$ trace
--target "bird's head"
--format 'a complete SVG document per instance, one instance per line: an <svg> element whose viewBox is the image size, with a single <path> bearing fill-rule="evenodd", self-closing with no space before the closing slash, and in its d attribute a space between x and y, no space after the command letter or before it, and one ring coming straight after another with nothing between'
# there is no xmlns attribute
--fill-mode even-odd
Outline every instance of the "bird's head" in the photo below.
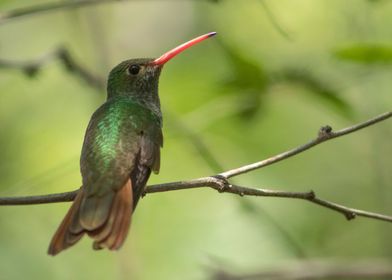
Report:
<svg viewBox="0 0 392 280"><path fill-rule="evenodd" d="M154 59L148 58L125 60L112 69L109 75L108 82L108 99L117 96L128 96L136 98L141 98L144 100L152 100L150 101L158 100L158 83L161 70L165 63L186 49L210 37L214 36L217 32L212 32L193 39L167 52L158 58Z"/></svg>

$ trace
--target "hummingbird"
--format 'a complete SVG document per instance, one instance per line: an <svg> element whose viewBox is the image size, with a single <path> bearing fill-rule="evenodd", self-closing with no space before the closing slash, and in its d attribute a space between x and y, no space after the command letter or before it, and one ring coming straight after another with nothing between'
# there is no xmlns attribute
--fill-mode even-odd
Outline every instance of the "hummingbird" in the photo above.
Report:
<svg viewBox="0 0 392 280"><path fill-rule="evenodd" d="M80 159L80 169L82 177L82 185L75 198L73 203L53 237L48 250L48 254L53 256L75 244L86 234L94 240L93 249L101 249L118 250L126 239L130 226L132 214L145 188L151 172L158 173L160 168L160 150L163 145L162 122L162 115L158 93L158 84L161 71L165 63L186 49L216 34L216 32L211 32L193 39L165 53L156 59L144 58L125 60L113 68L109 75L107 85L107 100L93 114L87 127Z"/></svg>

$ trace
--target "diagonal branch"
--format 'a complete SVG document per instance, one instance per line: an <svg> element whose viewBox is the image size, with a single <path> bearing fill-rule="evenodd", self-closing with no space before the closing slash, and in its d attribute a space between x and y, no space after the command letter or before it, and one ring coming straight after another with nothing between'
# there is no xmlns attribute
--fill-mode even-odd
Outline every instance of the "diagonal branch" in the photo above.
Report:
<svg viewBox="0 0 392 280"><path fill-rule="evenodd" d="M273 26L278 32L278 33L286 39L290 41L292 41L292 39L290 35L288 33L279 23L275 16L272 12L265 0L263 0L260 2L270 22Z"/></svg>
<svg viewBox="0 0 392 280"><path fill-rule="evenodd" d="M78 1L69 1L51 2L33 5L31 6L18 8L0 13L0 24L12 19L26 16L38 14L46 12L54 11L62 9L64 10L80 8L85 6L102 4L112 2L118 2L118 0L80 0Z"/></svg>
<svg viewBox="0 0 392 280"><path fill-rule="evenodd" d="M172 125L174 129L181 133L184 136L191 142L193 146L204 161L209 167L212 172L217 173L224 169L222 164L209 148L207 144L204 141L202 136L194 130L195 122L189 122L189 117L187 121L190 125L180 119L182 118L177 118L169 114L169 126ZM280 222L279 222L272 216L262 209L262 207L256 207L252 201L238 197L236 200L240 205L243 208L247 209L246 213L253 215L258 221L261 217L264 222L260 224L264 231L265 224L269 224L277 233L297 257L302 258L306 258L306 252L302 247L291 235ZM211 119L211 110L217 111L216 106L206 106L211 109L207 114ZM168 119L168 112L164 113L166 120ZM187 114L195 115L195 111ZM196 118L200 121L200 116ZM196 111L201 112L198 108ZM216 102L213 103L216 105Z"/></svg>
<svg viewBox="0 0 392 280"><path fill-rule="evenodd" d="M214 176L205 177L184 181L172 182L163 184L149 185L146 189L144 194L206 187L210 187L221 192L225 192L242 196L251 196L270 197L300 199L305 200L318 205L340 213L344 215L349 220L353 219L357 216L365 217L390 222L392 222L392 216L389 216L348 207L332 202L318 198L313 191L303 192L293 192L245 187L232 184L227 179L257 169L273 164L305 151L319 144L335 138L349 134L392 117L392 111L378 116L361 123L333 132L330 126L326 126L322 127L319 132L318 137L304 145L256 163L230 170ZM38 204L59 202L72 201L76 195L78 190L70 192L55 194L35 196L15 197L0 197L0 205L19 205Z"/></svg>
<svg viewBox="0 0 392 280"><path fill-rule="evenodd" d="M348 220L354 219L356 216L360 216L385 221L392 222L392 216L389 216L347 207L342 205L318 198L313 191L303 192L294 192L275 190L256 188L252 188L231 184L225 178L218 176L205 177L187 181L182 181L156 185L151 185L146 189L145 193L152 193L179 190L194 188L209 187L221 192L225 192L235 194L242 196L274 197L281 198L288 198L305 200L343 214Z"/></svg>
<svg viewBox="0 0 392 280"><path fill-rule="evenodd" d="M321 128L319 132L318 137L301 146L295 148L272 157L265 159L265 160L247 165L218 174L224 177L229 178L252 171L253 170L262 168L293 156L303 152L313 147L329 140L343 136L357 131L385 120L392 117L392 111L390 111L373 118L361 123L333 132L331 127L327 125Z"/></svg>
<svg viewBox="0 0 392 280"><path fill-rule="evenodd" d="M60 47L47 53L39 58L29 61L15 61L0 59L0 68L13 69L19 70L31 77L35 76L45 65L52 61L59 60L63 64L67 71L79 77L89 85L101 91L105 86L105 82L100 78L91 73L77 62L66 48Z"/></svg>
<svg viewBox="0 0 392 280"><path fill-rule="evenodd" d="M392 275L392 269L390 261L374 260L364 260L353 262L322 260L308 260L306 261L288 263L283 266L270 269L265 269L259 272L242 274L234 273L221 268L212 268L211 280L255 280L259 279L288 280L299 280L344 279L391 279Z"/></svg>
<svg viewBox="0 0 392 280"><path fill-rule="evenodd" d="M47 12L62 10L68 10L81 8L87 6L98 5L108 3L120 2L122 0L79 0L75 1L70 1L50 2L24 7L14 9L8 11L0 12L0 25L10 20L17 18L39 14ZM204 1L217 2L217 0L206 0Z"/></svg>

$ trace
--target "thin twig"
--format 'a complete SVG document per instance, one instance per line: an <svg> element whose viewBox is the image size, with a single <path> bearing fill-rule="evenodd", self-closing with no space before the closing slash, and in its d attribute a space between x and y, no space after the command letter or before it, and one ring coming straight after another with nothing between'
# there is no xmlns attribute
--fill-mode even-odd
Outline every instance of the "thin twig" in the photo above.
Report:
<svg viewBox="0 0 392 280"><path fill-rule="evenodd" d="M182 181L156 185L152 185L146 188L145 193L152 193L188 189L192 188L209 187L221 192L225 192L235 194L242 196L253 196L268 197L287 198L302 199L310 202L338 212L344 215L349 220L353 219L357 216L360 216L385 221L392 222L392 216L389 216L347 207L342 205L318 198L313 191L303 192L293 192L256 188L251 188L230 184L225 178L217 176L208 177L200 178L188 181Z"/></svg>
<svg viewBox="0 0 392 280"><path fill-rule="evenodd" d="M273 26L278 32L281 35L286 39L290 41L292 41L292 39L291 37L279 23L278 21L270 9L265 0L261 0L260 2L270 22Z"/></svg>
<svg viewBox="0 0 392 280"><path fill-rule="evenodd" d="M259 206L256 207L252 201L238 197L235 201L239 203L242 208L249 209L245 212L254 216L257 221L263 221L260 225L263 230L265 229L265 225L269 224L289 247L294 252L296 257L302 258L306 258L306 252L302 247L291 235L285 228L283 224L277 220L266 211L265 211ZM195 126L195 122L188 121L184 122L179 118L169 114L169 125L171 125L186 137L192 144L212 172L217 173L224 169L222 164L204 141L200 133L196 133L194 130ZM187 115L204 115L199 112L201 111L205 112L211 118L211 110L215 111L217 110L216 106L207 106L210 110L202 109L203 110L197 109L198 113L192 112L187 114ZM166 121L168 117L168 112L164 113ZM215 101L213 105L218 105ZM195 119L200 120L200 116Z"/></svg>
<svg viewBox="0 0 392 280"><path fill-rule="evenodd" d="M392 267L389 261L372 260L353 262L337 262L316 260L318 261L307 261L285 264L284 266L272 269L266 269L260 272L241 274L229 272L223 269L212 269L212 274L210 279L215 280L256 280L260 279L279 280L300 280L333 279L390 279L392 276Z"/></svg>
<svg viewBox="0 0 392 280"><path fill-rule="evenodd" d="M62 202L68 202L73 201L76 195L79 190L75 190L73 191L54 194L40 195L33 196L11 197L0 197L0 205L25 205L44 204Z"/></svg>
<svg viewBox="0 0 392 280"><path fill-rule="evenodd" d="M187 125L177 116L175 116L168 112L164 112L165 118L168 124L185 136L192 144L202 158L211 170L212 172L217 173L224 168L221 166L223 166L213 154L199 134L197 133Z"/></svg>
<svg viewBox="0 0 392 280"><path fill-rule="evenodd" d="M151 185L146 188L145 194L205 187L209 187L219 191L235 194L242 196L255 196L302 199L340 213L344 215L349 220L353 219L357 216L365 217L383 221L392 222L392 216L389 216L348 207L318 198L313 191L303 192L293 192L245 187L232 184L228 181L229 178L260 168L267 166L305 151L310 148L331 139L343 136L354 132L392 117L392 112L388 112L364 122L343 129L335 132L329 126L325 126L320 130L317 138L302 146L272 157L263 161L241 167L224 172L215 176L204 177L185 181L172 182L163 184ZM0 205L20 205L72 201L76 195L77 190L70 192L37 196L15 197L4 197L0 198Z"/></svg>
<svg viewBox="0 0 392 280"><path fill-rule="evenodd" d="M63 47L59 47L53 51L49 52L37 59L29 61L15 61L0 59L0 68L14 69L19 70L31 77L37 75L40 70L47 64L52 61L59 60L69 72L80 78L84 81L89 85L97 89L102 90L105 86L105 82L100 78L96 76L89 71L83 67L72 57L70 53L67 49Z"/></svg>
<svg viewBox="0 0 392 280"><path fill-rule="evenodd" d="M353 219L357 216L392 222L392 216L389 216L348 207L317 198L313 191L303 192L292 192L266 189L256 188L252 188L235 185L230 184L225 178L217 176L210 176L186 181L182 181L151 185L146 188L145 193L155 193L172 191L185 190L195 188L209 187L221 192L225 192L242 196L250 196L269 197L286 198L303 199L338 212L344 215L349 220ZM0 205L18 205L39 204L72 201L76 195L78 190L70 192L55 194L35 196L15 197L4 197L0 198Z"/></svg>
<svg viewBox="0 0 392 280"><path fill-rule="evenodd" d="M226 179L242 174L273 164L303 152L313 147L329 140L343 136L354 132L382 121L392 117L392 111L381 114L378 116L364 122L333 132L331 126L325 126L321 128L319 132L318 137L301 146L295 148L285 152L258 162L247 165L218 174Z"/></svg>
<svg viewBox="0 0 392 280"><path fill-rule="evenodd" d="M76 9L81 8L87 6L98 5L108 3L120 2L122 0L79 0L75 1L69 1L51 2L33 5L31 6L18 8L8 11L0 12L0 25L10 20L22 17L34 15L43 13L47 12L51 12L61 10L65 10ZM217 2L217 0L205 0L212 2Z"/></svg>
<svg viewBox="0 0 392 280"><path fill-rule="evenodd" d="M29 15L33 15L62 9L65 10L79 8L90 5L95 5L112 2L118 2L118 0L81 0L77 1L68 1L54 2L44 3L26 7L18 8L0 13L0 24L12 19L21 17Z"/></svg>

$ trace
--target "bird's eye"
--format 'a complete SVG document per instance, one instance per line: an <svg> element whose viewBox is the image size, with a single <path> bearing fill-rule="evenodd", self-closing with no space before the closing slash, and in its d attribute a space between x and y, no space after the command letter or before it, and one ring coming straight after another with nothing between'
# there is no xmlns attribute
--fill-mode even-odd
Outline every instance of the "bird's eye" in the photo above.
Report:
<svg viewBox="0 0 392 280"><path fill-rule="evenodd" d="M140 66L135 64L136 65L133 65L129 66L128 71L128 73L132 75L136 75L138 74L140 70Z"/></svg>

